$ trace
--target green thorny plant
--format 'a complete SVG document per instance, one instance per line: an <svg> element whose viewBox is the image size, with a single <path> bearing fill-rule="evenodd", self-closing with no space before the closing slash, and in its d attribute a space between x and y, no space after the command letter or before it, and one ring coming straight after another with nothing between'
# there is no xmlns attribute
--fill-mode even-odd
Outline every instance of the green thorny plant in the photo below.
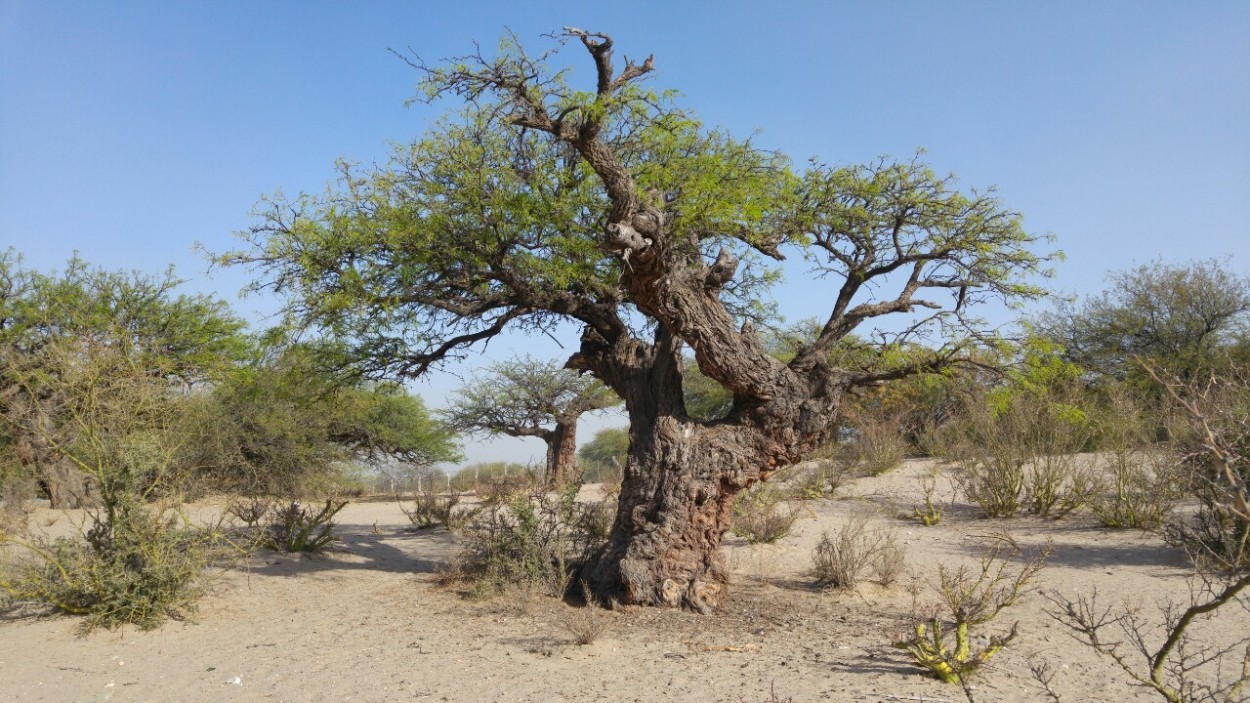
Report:
<svg viewBox="0 0 1250 703"><path fill-rule="evenodd" d="M16 550L0 549L0 589L16 600L41 603L67 613L85 616L84 629L132 623L146 629L158 626L164 618L190 611L200 591L196 583L202 569L216 560L226 542L219 527L192 528L184 514L153 504L158 498L167 506L179 505L178 487L182 482L173 461L180 444L176 430L179 407L164 378L155 375L120 343L105 344L89 339L49 341L35 361L4 357L4 369L31 407L46 415L55 414L57 421L34 424L39 439L74 470L89 478L98 508L90 511L77 536L59 538L0 536L0 544L14 545Z"/></svg>
<svg viewBox="0 0 1250 703"><path fill-rule="evenodd" d="M463 539L460 553L444 575L445 581L466 581L472 583L472 594L477 597L490 597L513 587L558 597L567 591L573 566L605 541L611 521L602 504L583 504L576 501L579 484L570 482L555 492L534 489L516 492L502 499L486 503L463 528Z"/></svg>
<svg viewBox="0 0 1250 703"><path fill-rule="evenodd" d="M337 501L333 499L326 499L325 504L318 512L314 513L297 501L273 509L273 517L264 540L265 544L273 549L292 553L321 551L339 538L334 532L334 516L347 505L347 501Z"/></svg>
<svg viewBox="0 0 1250 703"><path fill-rule="evenodd" d="M943 517L943 510L935 504L933 498L936 488L936 484L939 473L936 467L932 472L921 476L920 483L924 493L924 506L914 506L911 515L904 514L900 517L918 520L923 526L929 527L937 525Z"/></svg>
<svg viewBox="0 0 1250 703"><path fill-rule="evenodd" d="M975 638L974 630L996 618L1001 611L1017 603L1026 586L1040 571L1052 548L1047 544L1037 556L1014 569L1011 564L1022 552L1008 536L998 536L993 544L982 555L977 569L964 566L953 570L940 565L938 584L930 584L938 595L938 605L929 608L929 614L915 616L913 635L896 645L909 652L915 661L941 681L966 686L967 678L983 666L1018 635L1017 624L1008 631Z"/></svg>

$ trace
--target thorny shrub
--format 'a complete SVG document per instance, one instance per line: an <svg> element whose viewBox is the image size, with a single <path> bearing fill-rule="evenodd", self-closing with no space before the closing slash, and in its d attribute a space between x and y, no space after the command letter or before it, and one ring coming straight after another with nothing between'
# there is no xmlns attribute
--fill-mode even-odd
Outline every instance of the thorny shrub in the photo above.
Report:
<svg viewBox="0 0 1250 703"><path fill-rule="evenodd" d="M753 544L763 543L770 544L788 536L799 516L800 507L787 504L781 494L770 485L761 483L739 494L734 503L732 526L733 533Z"/></svg>
<svg viewBox="0 0 1250 703"><path fill-rule="evenodd" d="M562 597L567 590L573 568L603 543L611 522L605 519L605 506L576 502L579 485L572 483L553 493L536 489L488 502L463 528L460 551L441 575L445 583L467 582L472 585L471 594L477 597L487 597L515 588L556 597Z"/></svg>
<svg viewBox="0 0 1250 703"><path fill-rule="evenodd" d="M433 491L422 491L415 495L411 507L399 502L400 509L417 529L428 529L440 525L451 531L457 531L465 525L475 512L471 509L456 510L462 498L458 492L442 495Z"/></svg>
<svg viewBox="0 0 1250 703"><path fill-rule="evenodd" d="M325 549L339 538L334 531L334 517L347 505L347 501L338 501L328 498L322 508L315 512L297 501L277 505L272 508L263 541L266 546L279 551L294 553L301 552L317 552Z"/></svg>
<svg viewBox="0 0 1250 703"><path fill-rule="evenodd" d="M892 531L872 531L868 529L869 517L863 514L854 516L833 533L824 532L813 552L813 564L812 575L817 584L827 588L845 590L853 589L869 569L873 569L880 583L886 587L895 582L905 567L905 549L897 542L897 535Z"/></svg>
<svg viewBox="0 0 1250 703"><path fill-rule="evenodd" d="M148 630L157 626L168 617L178 617L193 610L200 591L201 570L215 562L230 544L218 528L193 529L182 515L129 502L119 506L111 515L94 513L84 539L62 537L51 541L38 537L23 539L10 537L3 540L24 548L25 559L7 553L0 565L0 588L15 600L42 603L66 613L85 616L82 629L89 631L97 627L112 628L127 622Z"/></svg>

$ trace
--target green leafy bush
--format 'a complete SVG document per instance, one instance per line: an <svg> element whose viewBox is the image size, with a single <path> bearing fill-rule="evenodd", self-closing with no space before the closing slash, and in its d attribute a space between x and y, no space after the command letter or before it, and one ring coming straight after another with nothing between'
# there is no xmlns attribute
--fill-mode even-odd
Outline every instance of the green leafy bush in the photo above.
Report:
<svg viewBox="0 0 1250 703"><path fill-rule="evenodd" d="M191 528L178 513L156 511L130 503L109 518L97 512L84 538L59 538L50 542L37 538L22 540L12 537L0 540L24 548L25 556L0 565L0 586L12 599L46 604L66 613L85 616L83 629L112 628L127 622L146 630L159 626L167 617L178 617L192 611L201 591L200 572L212 563L226 542L217 531Z"/></svg>
<svg viewBox="0 0 1250 703"><path fill-rule="evenodd" d="M562 598L568 588L573 567L601 545L606 533L603 509L579 504L576 500L579 485L569 484L555 493L538 489L513 493L485 503L482 508L463 528L460 551L442 575L444 583L466 582L472 585L472 594L477 597L489 597L513 588Z"/></svg>
<svg viewBox="0 0 1250 703"><path fill-rule="evenodd" d="M1082 397L1078 388L1039 389L1026 385L1022 387L1003 386L984 394L975 393L966 399L962 417L956 424L968 439L960 448L963 463L955 475L957 484L967 498L980 506L987 518L1011 517L1026 510L1043 517L1061 517L1083 506L1097 487L1093 474L1080 464L1075 454L1087 445L1093 426L1080 406Z"/></svg>

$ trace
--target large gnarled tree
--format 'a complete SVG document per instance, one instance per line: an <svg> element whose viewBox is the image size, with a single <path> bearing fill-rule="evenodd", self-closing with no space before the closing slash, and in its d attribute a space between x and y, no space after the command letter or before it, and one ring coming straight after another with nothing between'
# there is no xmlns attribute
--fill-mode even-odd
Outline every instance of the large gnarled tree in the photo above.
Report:
<svg viewBox="0 0 1250 703"><path fill-rule="evenodd" d="M592 374L624 399L630 423L630 449L611 541L578 574L601 601L711 609L726 598L726 570L718 550L737 493L825 442L847 390L956 365L986 335L986 324L968 315L969 309L992 298L1013 301L1042 293L1030 280L1046 265L1018 218L990 193L961 193L918 161L795 170L785 158L703 126L642 83L653 68L652 58L615 69L610 37L569 29L559 43L583 45L596 75L586 91L572 88L571 77L507 39L496 57L468 56L434 68L416 60L426 97L458 96L466 105L419 141L396 150L391 164L362 172L344 164L341 184L323 197L265 201L250 250L222 257L260 267L259 283L287 296L289 312L304 324L355 344L362 369L380 375L414 376L506 331L555 333L562 320L582 325L580 345L566 365ZM827 285L830 311L816 334L785 363L770 355L753 330L751 300L770 277L759 262L782 259L789 250L807 260L815 283ZM882 340L883 355L909 341L927 339L931 353L863 370L838 367L830 353L845 336L886 316L899 319ZM681 391L687 348L702 372L733 393L733 406L724 418L700 422L688 416Z"/></svg>
<svg viewBox="0 0 1250 703"><path fill-rule="evenodd" d="M554 362L546 362L527 356L493 364L480 376L460 388L443 414L447 423L457 431L539 438L546 444L546 478L549 483L561 485L576 477L576 431L580 416L620 404L620 399L600 382Z"/></svg>

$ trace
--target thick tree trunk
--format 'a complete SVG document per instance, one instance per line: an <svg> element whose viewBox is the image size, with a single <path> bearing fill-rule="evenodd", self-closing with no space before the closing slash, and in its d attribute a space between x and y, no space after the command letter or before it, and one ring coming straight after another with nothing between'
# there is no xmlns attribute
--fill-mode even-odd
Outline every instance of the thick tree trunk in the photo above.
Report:
<svg viewBox="0 0 1250 703"><path fill-rule="evenodd" d="M20 426L15 426L13 430L15 453L20 464L33 472L39 485L48 497L51 509L79 508L89 502L91 485L88 477L70 465L63 458L59 458L56 451Z"/></svg>
<svg viewBox="0 0 1250 703"><path fill-rule="evenodd" d="M660 343L671 351L657 354L639 372L634 385L618 384L621 389L635 391L625 399L630 415L630 446L615 522L607 545L590 557L577 576L575 587L584 582L596 599L605 604L631 604L686 608L704 613L723 605L728 594L728 573L718 546L731 524L733 504L738 493L797 460L828 437L831 415L841 396L840 388L824 388L817 399L805 395L806 389L797 384L764 403L742 403L725 420L709 423L695 422L685 414L681 393L681 361L678 347Z"/></svg>
<svg viewBox="0 0 1250 703"><path fill-rule="evenodd" d="M706 612L721 605L727 594L728 573L718 547L730 524L733 501L738 491L750 482L748 473L726 472L725 457L717 456L719 442L708 441L708 429L672 418L662 418L648 428L631 428L631 449L623 481L616 520L608 544L588 562L580 575L600 602L680 607Z"/></svg>
<svg viewBox="0 0 1250 703"><path fill-rule="evenodd" d="M578 468L576 461L576 438L577 422L575 418L572 422L558 422L554 429L545 438L547 445L547 481L550 485L557 486L564 485L569 481L577 478Z"/></svg>

